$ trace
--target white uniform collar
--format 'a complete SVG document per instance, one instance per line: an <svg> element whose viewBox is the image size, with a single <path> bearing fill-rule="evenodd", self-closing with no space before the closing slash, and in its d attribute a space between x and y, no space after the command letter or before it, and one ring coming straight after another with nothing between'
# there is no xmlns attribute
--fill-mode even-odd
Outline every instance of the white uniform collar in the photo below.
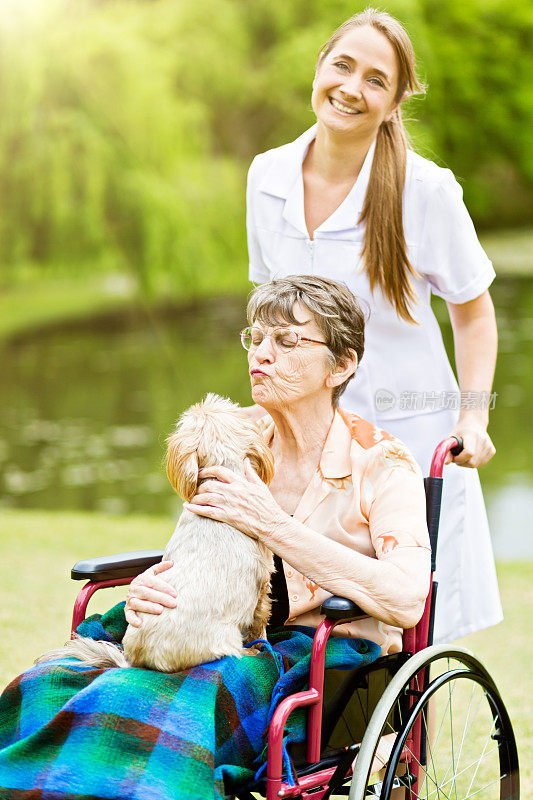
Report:
<svg viewBox="0 0 533 800"><path fill-rule="evenodd" d="M308 235L305 224L303 192L302 164L310 144L316 137L317 124L315 124L294 141L278 149L276 155L259 185L258 190L285 200L283 218L302 233ZM323 224L316 229L316 233L347 230L355 228L362 210L372 167L375 145L375 139L368 151L356 182L343 202Z"/></svg>

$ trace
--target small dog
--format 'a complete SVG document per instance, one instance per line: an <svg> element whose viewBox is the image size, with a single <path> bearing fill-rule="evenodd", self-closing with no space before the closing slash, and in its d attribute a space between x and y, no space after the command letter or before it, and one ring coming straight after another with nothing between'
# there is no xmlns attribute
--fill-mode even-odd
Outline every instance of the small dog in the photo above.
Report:
<svg viewBox="0 0 533 800"><path fill-rule="evenodd" d="M164 672L175 672L230 655L239 656L251 651L242 645L264 637L270 611L270 578L273 568L273 554L261 543L228 525L183 510L174 533L165 550L163 559L175 562L162 576L177 590L177 608L164 608L160 615L142 613L142 626L138 628L129 625L123 640L124 652L116 645L79 637L40 657L39 662L68 655L97 667L141 667ZM186 501L196 494L199 469L219 464L244 475L244 458L248 458L260 478L268 484L274 475L273 457L256 424L244 416L240 407L227 399L209 393L204 401L194 405L182 414L173 433L167 440L167 475L174 489Z"/></svg>

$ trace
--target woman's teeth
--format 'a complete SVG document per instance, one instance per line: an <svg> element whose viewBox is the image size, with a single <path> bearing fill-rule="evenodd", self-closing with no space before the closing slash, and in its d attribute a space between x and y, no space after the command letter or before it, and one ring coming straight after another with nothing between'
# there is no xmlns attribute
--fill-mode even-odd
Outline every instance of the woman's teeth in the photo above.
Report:
<svg viewBox="0 0 533 800"><path fill-rule="evenodd" d="M342 112L353 115L360 113L359 111L343 105L343 104L333 98L329 98L330 102L333 106L333 107Z"/></svg>

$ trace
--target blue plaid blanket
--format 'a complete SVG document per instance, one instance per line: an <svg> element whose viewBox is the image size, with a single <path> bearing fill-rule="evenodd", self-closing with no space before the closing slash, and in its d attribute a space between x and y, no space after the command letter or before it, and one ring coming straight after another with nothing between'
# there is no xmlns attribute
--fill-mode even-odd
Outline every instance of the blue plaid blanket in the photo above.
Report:
<svg viewBox="0 0 533 800"><path fill-rule="evenodd" d="M313 630L293 629L276 633L258 656L228 657L174 675L139 669L97 669L68 658L36 665L14 680L0 697L0 799L5 800L90 800L102 797L124 800L216 800L224 797L224 788L251 780L260 769L265 757L265 734L273 711L282 698L307 686ZM328 642L326 667L351 668L374 661L379 655L379 647L372 642L334 638ZM120 641L126 627L122 603L103 616L94 615L79 627L79 634L95 638ZM304 713L292 715L288 731L292 741L303 741L305 730Z"/></svg>

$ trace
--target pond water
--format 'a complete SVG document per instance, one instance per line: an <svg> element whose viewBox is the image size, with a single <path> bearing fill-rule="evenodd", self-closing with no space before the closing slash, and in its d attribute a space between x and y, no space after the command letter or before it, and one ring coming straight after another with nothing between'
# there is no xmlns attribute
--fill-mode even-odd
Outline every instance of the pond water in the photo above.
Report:
<svg viewBox="0 0 533 800"><path fill-rule="evenodd" d="M140 309L5 342L0 347L2 365L0 391L0 507L97 510L112 513L151 513L176 515L180 503L169 486L162 465L165 438L181 411L211 390L245 404L250 402L245 354L236 335L245 324L244 297L228 297L182 308L161 310L156 314ZM530 421L530 399L533 386L533 279L500 279L493 292L500 332L500 352L494 388L498 395L489 428L498 454L481 472L496 552L500 558L518 559L533 556L533 542L528 525L533 509L533 433ZM436 306L448 349L452 348L450 329L443 303Z"/></svg>

